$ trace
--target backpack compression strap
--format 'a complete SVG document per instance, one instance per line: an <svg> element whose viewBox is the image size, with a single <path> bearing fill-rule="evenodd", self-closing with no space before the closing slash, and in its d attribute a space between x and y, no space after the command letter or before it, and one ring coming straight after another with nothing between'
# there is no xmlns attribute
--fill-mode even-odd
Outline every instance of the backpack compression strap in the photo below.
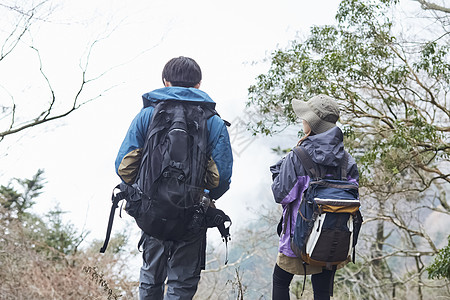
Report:
<svg viewBox="0 0 450 300"><path fill-rule="evenodd" d="M118 207L118 202L126 197L126 193L122 191L116 194L114 194L114 190L120 188L120 185L118 185L113 189L112 198L112 205L110 213L109 220L107 228L107 231L104 243L101 249L100 248L100 253L104 253L106 250L110 237L114 218L115 212L115 211Z"/></svg>
<svg viewBox="0 0 450 300"><path fill-rule="evenodd" d="M347 169L348 165L349 155L345 150L344 152L344 156L341 163L341 179L343 180L347 180Z"/></svg>
<svg viewBox="0 0 450 300"><path fill-rule="evenodd" d="M208 119L214 115L221 117L217 111L215 109L215 104L207 102L188 101L184 100L177 100L173 99L163 100L156 102L151 102L147 101L147 99L143 97L144 103L144 108L149 107L149 106L156 107L157 104L162 101L177 101L185 104L188 103L199 105L204 109L206 116L207 120ZM222 119L226 126L229 127L231 126L231 123L224 119Z"/></svg>

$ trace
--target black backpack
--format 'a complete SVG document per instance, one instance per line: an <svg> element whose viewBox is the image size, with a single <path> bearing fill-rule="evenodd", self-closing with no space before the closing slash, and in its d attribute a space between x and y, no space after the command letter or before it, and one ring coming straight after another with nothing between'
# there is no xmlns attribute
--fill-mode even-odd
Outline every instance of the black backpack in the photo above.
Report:
<svg viewBox="0 0 450 300"><path fill-rule="evenodd" d="M118 206L118 202L122 199L127 199L125 211L135 219L137 224L145 233L161 240L180 240L187 239L198 233L201 229L209 227L218 227L225 241L229 239L229 226L224 226L227 222L231 226L231 219L220 210L204 204L208 198L204 191L206 171L208 162L207 149L208 132L207 127L207 119L218 113L206 103L171 100L156 102L147 134L137 180L132 186L122 183L116 187L120 192L112 196L113 205L111 211L105 243L100 252L104 252L108 242L115 210Z"/></svg>
<svg viewBox="0 0 450 300"><path fill-rule="evenodd" d="M206 120L216 112L206 109L195 103L187 103L180 101L167 100L160 102L155 106L152 119L148 130L138 177L136 183L144 197L149 197L148 201L143 201L136 210L136 204L129 201L124 209L135 218L138 225L145 233L162 240L180 240L186 237L187 231L193 218L195 207L200 201L204 192L204 186L207 164L207 140L208 134Z"/></svg>

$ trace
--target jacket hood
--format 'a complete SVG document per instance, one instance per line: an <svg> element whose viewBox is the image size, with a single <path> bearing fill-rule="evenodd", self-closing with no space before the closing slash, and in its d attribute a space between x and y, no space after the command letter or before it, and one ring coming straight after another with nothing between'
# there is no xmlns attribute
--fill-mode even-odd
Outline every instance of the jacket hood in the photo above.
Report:
<svg viewBox="0 0 450 300"><path fill-rule="evenodd" d="M154 91L147 93L142 96L143 100L144 107L152 106L152 104L160 101L167 100L177 100L193 102L207 103L209 107L215 109L215 102L210 98L208 94L200 90L195 88L173 87L165 87L163 88L154 90Z"/></svg>
<svg viewBox="0 0 450 300"><path fill-rule="evenodd" d="M302 145L307 151L311 156L313 161L318 164L322 165L331 166L335 167L340 165L340 161L344 158L344 154L343 133L339 127L335 127L325 132L310 136L303 141Z"/></svg>

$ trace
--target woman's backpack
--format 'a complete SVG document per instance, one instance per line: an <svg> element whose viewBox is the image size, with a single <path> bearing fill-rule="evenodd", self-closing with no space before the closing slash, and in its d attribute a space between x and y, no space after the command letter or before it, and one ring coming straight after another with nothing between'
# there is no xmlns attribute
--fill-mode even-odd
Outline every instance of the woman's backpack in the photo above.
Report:
<svg viewBox="0 0 450 300"><path fill-rule="evenodd" d="M309 185L302 198L294 230L291 236L291 247L294 253L307 264L334 269L337 265L351 261L352 254L354 263L355 249L362 221L362 217L359 209L360 205L358 186L348 181L347 176L348 155L346 151L341 164L331 176L316 164L302 146L293 148L293 152L297 155L311 180Z"/></svg>

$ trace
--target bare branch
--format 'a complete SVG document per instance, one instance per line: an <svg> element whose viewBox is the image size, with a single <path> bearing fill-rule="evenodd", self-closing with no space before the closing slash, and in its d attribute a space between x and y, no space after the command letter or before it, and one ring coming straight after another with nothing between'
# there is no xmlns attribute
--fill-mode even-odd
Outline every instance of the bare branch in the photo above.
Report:
<svg viewBox="0 0 450 300"><path fill-rule="evenodd" d="M10 34L5 40L2 46L0 54L0 61L1 61L11 53L16 47L21 40L25 33L28 31L33 15L31 15L25 23L16 37L16 32L19 31L19 27L21 26L20 22L17 23L15 27ZM9 41L14 38L14 41Z"/></svg>
<svg viewBox="0 0 450 300"><path fill-rule="evenodd" d="M54 114L55 106L57 102L57 96L49 78L44 69L39 49L32 45L30 47L36 54L39 64L39 71L47 86L50 97L49 102L46 108L40 112L38 116L23 123L15 127L16 106L14 105L12 109L12 120L9 126L9 128L0 133L0 141L4 140L4 137L24 130L35 126L65 117L82 106L90 102L103 96L107 92L116 87L119 84L112 85L86 100L81 101L81 97L86 88L87 84L91 84L100 79L113 70L128 63L158 46L159 43L143 51L128 61L118 64L112 67L96 76L91 78L86 78L93 49L103 40L109 37L115 29L105 36L99 38L91 43L87 50L84 57L85 61L80 58L81 78L81 82L73 97L71 105L69 108L62 112Z"/></svg>
<svg viewBox="0 0 450 300"><path fill-rule="evenodd" d="M439 11L446 13L450 13L450 8L449 8L432 3L428 1L422 0L413 0L421 4L422 9L426 10L430 10Z"/></svg>
<svg viewBox="0 0 450 300"><path fill-rule="evenodd" d="M28 32L34 21L37 20L44 21L45 19L36 16L36 12L50 0L43 0L37 4L32 7L27 11L16 6L10 6L0 3L0 7L3 7L11 11L18 12L21 16L20 20L16 23L14 28L9 35L5 40L1 48L0 55L0 62L13 51L22 39L26 32Z"/></svg>
<svg viewBox="0 0 450 300"><path fill-rule="evenodd" d="M449 110L444 106L440 105L436 100L435 94L421 81L419 77L413 69L409 64L406 58L400 54L398 50L391 44L389 44L390 49L397 55L397 57L403 61L412 75L413 77L412 79L422 88L426 91L430 98L430 102L441 110L448 116L450 117L450 110Z"/></svg>
<svg viewBox="0 0 450 300"><path fill-rule="evenodd" d="M46 119L50 114L53 107L55 103L56 99L55 93L48 78L44 72L43 70L42 61L39 50L34 47L35 46L30 46L30 48L34 50L36 53L38 58L39 64L39 68L40 72L44 79L47 84L48 87L51 94L51 100L48 108L44 111L36 118L37 120L41 118Z"/></svg>

